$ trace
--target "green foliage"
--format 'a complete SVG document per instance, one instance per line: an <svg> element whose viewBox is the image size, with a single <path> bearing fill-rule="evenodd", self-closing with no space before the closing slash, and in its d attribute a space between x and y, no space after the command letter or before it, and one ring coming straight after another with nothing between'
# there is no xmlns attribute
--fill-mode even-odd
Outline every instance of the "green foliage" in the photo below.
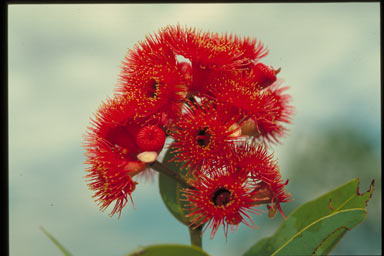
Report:
<svg viewBox="0 0 384 256"><path fill-rule="evenodd" d="M41 231L52 241L63 254L63 255L67 256L71 256L71 254L56 240L58 239L56 239L48 232L42 227L40 227Z"/></svg>
<svg viewBox="0 0 384 256"><path fill-rule="evenodd" d="M286 155L286 161L280 161L281 168L290 180L287 189L293 196L295 200L284 205L284 211L291 212L305 202L313 199L322 194L326 193L331 189L359 176L361 187L365 191L371 180L375 178L375 192L369 202L367 219L352 232L348 233L334 249L331 254L348 255L380 255L382 248L381 244L382 220L376 216L381 216L381 158L380 139L369 131L363 132L346 120L340 120L340 122L325 125L317 131L304 130L289 138L286 147L296 149Z"/></svg>
<svg viewBox="0 0 384 256"><path fill-rule="evenodd" d="M182 223L186 225L190 224L187 217L186 218L186 213L184 209L185 207L185 203L182 199L181 189L186 188L173 179L162 173L159 173L159 183L160 193L163 200L166 206L173 216L177 219ZM168 150L163 160L163 164L167 165L168 168L184 176L186 171L185 169L182 173L180 164L174 163L175 162L167 163L171 158L172 160L173 154Z"/></svg>
<svg viewBox="0 0 384 256"><path fill-rule="evenodd" d="M126 256L165 256L163 255L170 256L209 256L208 254L198 247L194 246L178 245L153 245L141 249Z"/></svg>
<svg viewBox="0 0 384 256"><path fill-rule="evenodd" d="M287 217L278 230L270 237L262 239L247 251L243 256L262 255L321 255L328 254L342 238L346 232L365 220L367 211L366 205L372 194L373 190L373 181L368 192L361 194L359 192L359 180L355 179L338 188L312 201L303 204Z"/></svg>
<svg viewBox="0 0 384 256"><path fill-rule="evenodd" d="M163 245L153 245L139 249L136 251L132 253L127 255L128 256L165 256L163 255L172 256L181 256L179 255L188 256L209 256L208 253L204 252L201 248L194 246L183 245L175 244L167 244Z"/></svg>

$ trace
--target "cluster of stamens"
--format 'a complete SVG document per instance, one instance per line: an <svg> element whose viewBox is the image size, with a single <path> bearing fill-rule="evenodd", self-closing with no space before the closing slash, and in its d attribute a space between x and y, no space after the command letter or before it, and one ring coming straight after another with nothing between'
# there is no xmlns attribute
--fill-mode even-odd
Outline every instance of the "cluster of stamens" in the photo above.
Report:
<svg viewBox="0 0 384 256"><path fill-rule="evenodd" d="M289 95L285 94L286 87L280 87L283 80L276 78L281 69L275 69L259 61L269 52L260 42L227 34L207 33L179 26L165 27L153 36L148 36L131 50L123 61L119 83L112 98L107 100L98 110L85 138L88 179L90 188L95 191L95 198L103 210L115 202L112 214L121 212L138 183L134 180L137 175L147 171L151 165L159 164L158 157L163 148L168 148L171 159L187 170L182 170L173 176L183 176L189 185L182 192L187 201L188 220L191 226L196 228L205 225L212 228L211 237L222 224L225 230L232 229L241 223L255 227L250 214L261 214L255 207L266 203L271 217L278 209L281 213L280 203L289 201L278 167L266 150L266 145L270 142L274 143L286 133L285 123L289 123L292 112ZM172 143L165 147L167 136ZM180 61L180 56L188 61ZM164 168L169 163L162 163Z"/></svg>

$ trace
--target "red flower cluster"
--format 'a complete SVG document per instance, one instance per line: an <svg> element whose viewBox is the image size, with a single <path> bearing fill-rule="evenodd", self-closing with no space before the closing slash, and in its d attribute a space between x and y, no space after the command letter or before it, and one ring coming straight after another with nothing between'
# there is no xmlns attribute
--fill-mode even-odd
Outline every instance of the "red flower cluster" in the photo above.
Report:
<svg viewBox="0 0 384 256"><path fill-rule="evenodd" d="M260 61L269 52L262 44L254 39L204 32L178 25L165 27L153 36L147 36L145 41L138 43L134 49L129 51L122 65L121 78L114 95L99 108L85 137L86 163L90 165L87 170L88 186L95 191L94 197L103 210L115 202L111 215L121 213L137 183L132 177L146 170L157 158L164 145L167 136L174 140L169 149L175 157L170 160L181 163L188 169L187 182L193 187L184 189L183 193L187 202L191 227L205 226L212 229L211 238L222 224L226 235L229 227L233 230L242 222L251 227L256 227L250 215L260 213L255 207L266 203L272 218L278 209L282 214L280 203L290 201L290 195L285 192L285 185L273 156L267 154L266 148L286 134L284 124L289 123L293 108L289 104L290 96L284 92L288 87L281 87L282 81L276 77L280 70L266 65Z"/></svg>

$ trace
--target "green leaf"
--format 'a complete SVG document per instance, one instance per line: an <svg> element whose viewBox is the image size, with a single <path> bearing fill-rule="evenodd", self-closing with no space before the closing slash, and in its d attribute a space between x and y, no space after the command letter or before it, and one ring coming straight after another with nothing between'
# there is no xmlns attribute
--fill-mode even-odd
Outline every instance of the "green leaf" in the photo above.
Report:
<svg viewBox="0 0 384 256"><path fill-rule="evenodd" d="M334 249L337 244L343 237L346 233L348 231L344 228L340 228L329 235L320 245L316 250L314 253L314 255L327 255Z"/></svg>
<svg viewBox="0 0 384 256"><path fill-rule="evenodd" d="M327 255L331 251L347 232L366 219L366 205L373 193L373 180L368 191L362 194L359 193L359 179L355 179L337 188L314 200L306 203L302 205L289 215L272 237L262 239L247 251L243 256L262 255Z"/></svg>
<svg viewBox="0 0 384 256"><path fill-rule="evenodd" d="M177 245L153 245L151 246L145 247L138 250L126 256L165 256L163 255L170 256L210 256L200 248L195 246Z"/></svg>
<svg viewBox="0 0 384 256"><path fill-rule="evenodd" d="M186 202L183 201L181 191L185 187L181 185L173 179L162 173L159 173L159 183L160 193L163 200L166 206L175 218L179 220L182 224L188 225L189 223L188 219L186 216L187 212L184 210ZM165 155L163 160L163 164L167 166L170 169L181 174L181 175L185 176L187 170L181 170L181 164L173 163L175 162L168 163L168 160L172 159L173 155L169 148Z"/></svg>
<svg viewBox="0 0 384 256"><path fill-rule="evenodd" d="M66 256L71 256L71 255L57 240L48 232L41 226L40 228L43 233L53 242L62 253Z"/></svg>

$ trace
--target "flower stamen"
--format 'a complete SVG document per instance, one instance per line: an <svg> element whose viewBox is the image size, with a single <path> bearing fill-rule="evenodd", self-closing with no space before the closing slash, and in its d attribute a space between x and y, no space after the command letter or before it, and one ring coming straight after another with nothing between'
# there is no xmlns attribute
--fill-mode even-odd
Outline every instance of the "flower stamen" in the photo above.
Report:
<svg viewBox="0 0 384 256"><path fill-rule="evenodd" d="M148 92L147 96L150 98L156 99L154 98L156 98L158 94L159 86L160 83L154 79L151 79L148 84L148 89L147 93Z"/></svg>

